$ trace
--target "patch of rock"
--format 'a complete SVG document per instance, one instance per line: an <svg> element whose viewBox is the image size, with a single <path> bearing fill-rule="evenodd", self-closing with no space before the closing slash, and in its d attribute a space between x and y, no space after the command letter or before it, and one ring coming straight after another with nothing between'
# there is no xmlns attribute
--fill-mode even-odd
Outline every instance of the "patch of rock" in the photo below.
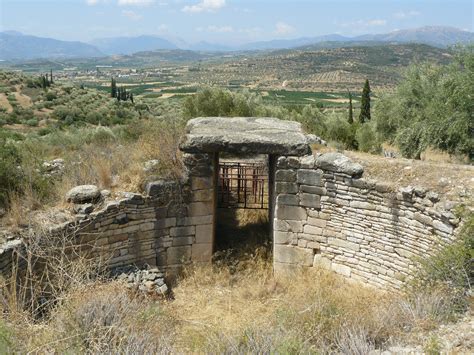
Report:
<svg viewBox="0 0 474 355"><path fill-rule="evenodd" d="M162 296L167 295L169 289L165 282L165 274L157 268L139 269L133 267L123 268L114 272L118 274L117 279L124 281L128 288L148 294L154 294Z"/></svg>
<svg viewBox="0 0 474 355"><path fill-rule="evenodd" d="M41 169L43 173L44 176L49 177L59 176L63 173L65 168L65 164L63 159L53 159L55 160L47 161L43 162Z"/></svg>
<svg viewBox="0 0 474 355"><path fill-rule="evenodd" d="M98 187L94 185L81 185L75 187L68 191L66 195L66 200L69 202L76 203L76 204L96 202L100 197L101 193Z"/></svg>

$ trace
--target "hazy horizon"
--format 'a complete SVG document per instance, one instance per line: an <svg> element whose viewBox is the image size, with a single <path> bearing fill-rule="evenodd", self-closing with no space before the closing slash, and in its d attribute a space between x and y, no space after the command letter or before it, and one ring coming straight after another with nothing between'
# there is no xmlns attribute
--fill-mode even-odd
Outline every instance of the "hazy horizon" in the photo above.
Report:
<svg viewBox="0 0 474 355"><path fill-rule="evenodd" d="M447 26L469 31L474 31L472 2L464 0L446 1L429 1L425 0L409 1L338 0L332 1L306 0L290 1L276 0L238 1L224 0L35 0L2 0L0 31L17 31L31 35L67 40L90 41L97 38L126 36L151 35L194 43L202 41L233 45L251 42L335 34L352 37L363 34L388 33L396 30L427 26Z"/></svg>

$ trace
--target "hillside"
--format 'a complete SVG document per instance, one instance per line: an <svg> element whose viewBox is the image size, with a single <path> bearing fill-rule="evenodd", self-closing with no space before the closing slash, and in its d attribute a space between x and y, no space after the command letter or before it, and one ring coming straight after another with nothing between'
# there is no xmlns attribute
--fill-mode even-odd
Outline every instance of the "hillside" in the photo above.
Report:
<svg viewBox="0 0 474 355"><path fill-rule="evenodd" d="M423 61L444 64L451 60L451 55L449 51L425 45L415 44L395 45L352 46L339 48L323 49L308 47L292 50L282 50L261 54L244 56L234 59L230 58L220 63L203 63L187 74L185 80L198 82L209 81L221 85L227 85L232 82L245 86L272 89L281 88L320 91L344 91L348 88L358 90L367 77L374 87L389 88L396 84L400 78L401 70L410 64Z"/></svg>
<svg viewBox="0 0 474 355"><path fill-rule="evenodd" d="M111 55L114 54L130 54L138 52L149 51L163 49L167 50L172 49L179 49L176 45L165 39L155 36L144 36L132 37L118 37L97 39L92 41L91 44L95 46L104 53Z"/></svg>
<svg viewBox="0 0 474 355"><path fill-rule="evenodd" d="M63 41L49 38L45 38L27 35L16 32L0 32L0 60L10 60L17 59L26 60L36 58L76 58L99 57L104 55L97 48L91 45L75 41Z"/></svg>

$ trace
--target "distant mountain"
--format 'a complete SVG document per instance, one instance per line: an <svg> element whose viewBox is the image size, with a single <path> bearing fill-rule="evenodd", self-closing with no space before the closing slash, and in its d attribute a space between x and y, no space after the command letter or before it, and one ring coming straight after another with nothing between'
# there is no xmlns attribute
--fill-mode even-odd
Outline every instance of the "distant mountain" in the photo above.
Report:
<svg viewBox="0 0 474 355"><path fill-rule="evenodd" d="M285 49L305 46L317 43L337 41L339 42L348 41L352 40L348 37L346 37L336 34L327 35L315 37L305 37L293 39L264 41L248 43L238 48L238 49L243 50L257 50L280 49Z"/></svg>
<svg viewBox="0 0 474 355"><path fill-rule="evenodd" d="M439 47L444 47L459 43L467 44L466 43L474 42L474 33L457 29L452 27L432 26L420 27L422 28L400 30L391 32L386 34L364 35L356 37L354 40L369 41L391 42L404 43L420 43L427 44Z"/></svg>
<svg viewBox="0 0 474 355"><path fill-rule="evenodd" d="M231 51L234 49L231 47L219 44L211 43L206 41L202 41L200 42L184 46L182 47L190 50L201 51L219 52L224 51Z"/></svg>
<svg viewBox="0 0 474 355"><path fill-rule="evenodd" d="M0 32L0 59L5 60L20 59L22 60L40 58L68 58L91 57L99 57L104 55L97 48L91 45L75 41L64 41L48 38L38 37L24 34L14 31L7 31L5 32Z"/></svg>
<svg viewBox="0 0 474 355"><path fill-rule="evenodd" d="M452 27L432 26L428 26L419 28L395 31L384 34L370 34L353 37L346 37L336 34L314 37L307 37L284 40L275 40L250 43L243 46L239 49L250 50L286 49L309 46L320 44L319 49L327 45L332 48L336 47L335 43L348 45L352 42L359 42L365 45L369 42L382 43L415 43L426 44L442 48L451 45L459 43L464 44L474 42L474 33L457 29Z"/></svg>
<svg viewBox="0 0 474 355"><path fill-rule="evenodd" d="M126 55L144 51L163 50L178 49L177 45L167 40L160 37L147 35L141 35L143 36L131 37L118 37L97 39L90 42L104 53L112 55L121 54Z"/></svg>

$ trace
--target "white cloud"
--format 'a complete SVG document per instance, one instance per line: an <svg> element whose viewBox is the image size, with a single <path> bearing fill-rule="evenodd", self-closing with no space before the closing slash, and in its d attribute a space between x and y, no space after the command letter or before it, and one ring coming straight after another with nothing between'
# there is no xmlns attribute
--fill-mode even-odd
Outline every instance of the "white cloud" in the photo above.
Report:
<svg viewBox="0 0 474 355"><path fill-rule="evenodd" d="M280 22L277 23L276 26L274 33L277 35L283 36L291 34L295 32L295 28L288 24L280 21Z"/></svg>
<svg viewBox="0 0 474 355"><path fill-rule="evenodd" d="M196 30L200 32L223 33L229 33L234 32L234 30L232 26L219 26L211 25L204 28L202 27L198 27Z"/></svg>
<svg viewBox="0 0 474 355"><path fill-rule="evenodd" d="M122 10L122 15L127 17L131 19L132 20L137 21L143 18L143 16L134 12L135 11L127 10Z"/></svg>
<svg viewBox="0 0 474 355"><path fill-rule="evenodd" d="M99 0L86 0L86 4L92 6L97 5L99 2Z"/></svg>
<svg viewBox="0 0 474 355"><path fill-rule="evenodd" d="M376 19L372 20L368 20L366 23L367 26L382 26L386 25L387 21L382 19Z"/></svg>
<svg viewBox="0 0 474 355"><path fill-rule="evenodd" d="M121 6L146 6L150 5L156 1L154 0L118 0L118 5Z"/></svg>
<svg viewBox="0 0 474 355"><path fill-rule="evenodd" d="M226 5L226 0L201 0L200 2L194 5L188 5L183 7L181 11L193 13L209 12L213 12L218 10L222 8Z"/></svg>
<svg viewBox="0 0 474 355"><path fill-rule="evenodd" d="M421 15L420 14L420 12L415 10L411 10L409 11L401 11L393 14L393 17L397 19L405 19L417 16Z"/></svg>

